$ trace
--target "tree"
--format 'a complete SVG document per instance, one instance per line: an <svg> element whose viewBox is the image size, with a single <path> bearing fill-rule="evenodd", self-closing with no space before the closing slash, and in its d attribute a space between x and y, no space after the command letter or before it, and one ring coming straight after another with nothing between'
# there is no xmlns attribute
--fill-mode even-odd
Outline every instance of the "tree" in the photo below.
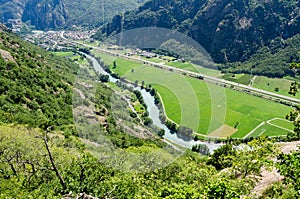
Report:
<svg viewBox="0 0 300 199"><path fill-rule="evenodd" d="M154 96L156 94L156 90L153 88L151 88L150 93L151 96Z"/></svg>
<svg viewBox="0 0 300 199"><path fill-rule="evenodd" d="M174 123L168 120L167 119L165 124L167 127L169 129L173 132L177 132L178 128L177 130L177 125Z"/></svg>
<svg viewBox="0 0 300 199"><path fill-rule="evenodd" d="M192 150L193 151L199 153L203 155L209 155L209 149L207 145L203 144L196 144L198 145L193 145Z"/></svg>
<svg viewBox="0 0 300 199"><path fill-rule="evenodd" d="M183 138L185 140L191 140L193 135L193 130L191 128L184 126L180 126L178 129L177 133L178 137Z"/></svg>
<svg viewBox="0 0 300 199"><path fill-rule="evenodd" d="M138 80L135 80L134 85L136 88L138 85Z"/></svg>
<svg viewBox="0 0 300 199"><path fill-rule="evenodd" d="M237 121L234 126L235 129L237 129L237 127L238 127L240 123Z"/></svg>
<svg viewBox="0 0 300 199"><path fill-rule="evenodd" d="M294 133L290 133L287 135L287 139L290 140L296 140L300 138L300 122L295 120L297 119L297 118L300 113L300 110L298 105L293 111L289 111L291 112L286 116L286 120L287 119L294 122ZM295 81L291 83L290 89L288 93L291 95L295 96L298 92L299 84ZM289 67L297 72L300 68L300 63L297 63L293 62Z"/></svg>
<svg viewBox="0 0 300 199"><path fill-rule="evenodd" d="M278 157L278 161L276 165L276 166L279 170L280 174L284 176L285 177L284 182L286 184L292 184L294 188L295 192L294 191L295 197L295 198L299 198L300 196L300 151L297 151L290 154L280 154Z"/></svg>
<svg viewBox="0 0 300 199"><path fill-rule="evenodd" d="M291 83L290 89L288 93L291 95L295 96L297 94L299 86L297 82L295 81Z"/></svg>
<svg viewBox="0 0 300 199"><path fill-rule="evenodd" d="M275 144L268 140L264 137L260 137L250 142L246 145L241 145L236 149L236 156L233 158L231 170L235 176L240 176L245 179L247 178L255 180L255 176L259 176L261 173L261 168L265 168L268 169L274 166L274 162L271 160L277 156L279 151Z"/></svg>
<svg viewBox="0 0 300 199"><path fill-rule="evenodd" d="M100 74L98 77L99 81L100 81L104 83L108 82L109 80L109 75Z"/></svg>
<svg viewBox="0 0 300 199"><path fill-rule="evenodd" d="M149 126L152 124L152 119L148 117L147 116L144 120L144 125Z"/></svg>
<svg viewBox="0 0 300 199"><path fill-rule="evenodd" d="M141 84L141 89L145 88L144 87L144 83L145 85L144 79Z"/></svg>
<svg viewBox="0 0 300 199"><path fill-rule="evenodd" d="M230 184L223 178L219 179L216 179L208 185L207 198L212 199L223 199L225 198L238 199L240 198L240 194L238 192L235 187L230 186Z"/></svg>
<svg viewBox="0 0 300 199"><path fill-rule="evenodd" d="M236 150L234 150L232 145L231 144L227 144L215 150L214 151L212 155L210 155L210 157L208 161L208 164L213 165L217 170L221 170L225 168L231 167L233 163L233 161L236 155Z"/></svg>
<svg viewBox="0 0 300 199"><path fill-rule="evenodd" d="M160 129L158 133L158 137L159 135L162 139L165 134L165 130L164 129Z"/></svg>

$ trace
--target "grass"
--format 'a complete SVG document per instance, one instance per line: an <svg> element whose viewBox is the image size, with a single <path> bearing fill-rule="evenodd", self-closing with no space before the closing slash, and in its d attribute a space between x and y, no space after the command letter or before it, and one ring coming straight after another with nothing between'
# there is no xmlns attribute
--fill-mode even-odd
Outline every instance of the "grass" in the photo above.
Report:
<svg viewBox="0 0 300 199"><path fill-rule="evenodd" d="M294 130L294 126L293 123L287 120L277 119L270 121L270 123L275 125L280 126L287 129L292 130Z"/></svg>
<svg viewBox="0 0 300 199"><path fill-rule="evenodd" d="M197 65L193 64L189 62L181 63L183 62L166 62L165 64L170 66L186 70L199 73L206 75L212 76L214 77L218 77L220 76L220 72L218 70L214 69L207 68Z"/></svg>
<svg viewBox="0 0 300 199"><path fill-rule="evenodd" d="M226 80L242 84L247 85L249 84L252 76L247 74L226 74L221 77L221 78Z"/></svg>
<svg viewBox="0 0 300 199"><path fill-rule="evenodd" d="M205 135L209 134L219 128L224 124L233 127L238 123L237 132L232 135L232 137L241 138L248 134L262 122L275 118L283 118L292 108L250 95L236 91L222 88L212 84L207 84L203 81L156 68L146 66L127 60L117 59L117 67L113 71L132 81L138 80L139 82L144 81L146 85L151 84L161 95L165 108L167 116L178 124L190 127L196 132ZM288 134L288 131L269 125L269 126L263 134L270 135ZM134 68L134 72L130 71Z"/></svg>
<svg viewBox="0 0 300 199"><path fill-rule="evenodd" d="M131 70L141 65L141 64L131 61L123 59L117 59L116 61L115 59L116 66L114 69L114 63L112 63L109 65L110 69L114 71L114 73L121 75L119 76L124 76L126 72L127 73L132 71Z"/></svg>
<svg viewBox="0 0 300 199"><path fill-rule="evenodd" d="M257 76L254 80L253 84L252 85L253 87L276 93L283 94L281 95L292 96L288 94L288 92L290 87L291 81L286 79L273 78L269 78L260 76ZM296 98L300 99L300 95L298 92L295 97ZM274 88L278 88L279 90L277 93Z"/></svg>
<svg viewBox="0 0 300 199"><path fill-rule="evenodd" d="M261 135L270 136L281 136L286 135L290 132L289 131L273 126L269 124L265 123L265 124L261 126L257 129L250 135L247 137L256 137Z"/></svg>
<svg viewBox="0 0 300 199"><path fill-rule="evenodd" d="M96 57L101 57L101 59L105 64L109 65L113 63L113 61L117 60L116 59L115 57L108 55L104 53L102 53L96 50L94 50L93 53Z"/></svg>
<svg viewBox="0 0 300 199"><path fill-rule="evenodd" d="M248 74L246 74L244 75L239 78L238 78L236 82L241 84L248 85L250 82L252 76Z"/></svg>
<svg viewBox="0 0 300 199"><path fill-rule="evenodd" d="M267 136L279 136L286 135L290 132L270 125L267 125L267 129L263 134Z"/></svg>
<svg viewBox="0 0 300 199"><path fill-rule="evenodd" d="M56 53L56 55L61 57L68 58L74 61L76 60L78 63L79 64L83 64L87 61L83 59L79 59L81 58L81 56L71 51L64 51L62 52L54 52L55 55Z"/></svg>
<svg viewBox="0 0 300 199"><path fill-rule="evenodd" d="M155 58L147 58L143 57L142 59L144 59L151 62L160 63L164 62L164 60L157 58L153 57ZM135 56L139 58L141 57L137 56Z"/></svg>

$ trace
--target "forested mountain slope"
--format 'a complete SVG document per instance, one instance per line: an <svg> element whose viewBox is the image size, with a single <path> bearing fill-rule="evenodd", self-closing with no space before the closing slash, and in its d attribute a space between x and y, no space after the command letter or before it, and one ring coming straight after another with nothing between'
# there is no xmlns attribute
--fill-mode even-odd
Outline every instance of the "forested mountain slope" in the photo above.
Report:
<svg viewBox="0 0 300 199"><path fill-rule="evenodd" d="M284 45L287 39L292 37L300 32L300 3L296 0L277 0L269 1L247 0L174 0L168 1L164 0L153 0L133 11L126 12L123 17L124 21L120 15L115 16L111 22L100 29L98 33L94 37L99 39L105 36L120 32L122 23L123 30L127 30L135 28L154 26L177 30L187 34L201 44L211 55L216 62L221 63L235 62L239 61L243 62L247 60L262 47L273 48L273 53Z"/></svg>
<svg viewBox="0 0 300 199"><path fill-rule="evenodd" d="M17 123L28 124L32 126L44 128L48 126L62 127L73 123L72 118L72 85L74 76L77 70L76 64L47 52L40 48L24 41L14 34L7 32L6 28L2 26L0 28L0 102L0 122L5 123Z"/></svg>

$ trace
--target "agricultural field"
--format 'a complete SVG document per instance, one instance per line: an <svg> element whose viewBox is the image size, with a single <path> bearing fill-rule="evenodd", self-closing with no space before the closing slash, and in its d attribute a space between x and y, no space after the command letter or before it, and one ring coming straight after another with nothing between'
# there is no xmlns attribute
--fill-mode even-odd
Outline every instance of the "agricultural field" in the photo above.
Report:
<svg viewBox="0 0 300 199"><path fill-rule="evenodd" d="M292 122L285 120L281 118L274 118L266 122L263 122L254 129L247 135L244 137L254 137L262 135L271 136L286 135L290 132L293 132L294 127Z"/></svg>
<svg viewBox="0 0 300 199"><path fill-rule="evenodd" d="M205 68L205 67L193 64L194 63L186 62L185 63L174 61L176 62L167 62L165 63L166 65L182 69L191 71L214 77L220 77L221 75L219 71L215 69Z"/></svg>
<svg viewBox="0 0 300 199"><path fill-rule="evenodd" d="M288 93L290 87L291 81L286 79L273 78L269 78L261 76L256 76L254 79L252 86L256 88L262 89L268 91L278 93L284 95L290 96ZM295 97L296 98L300 99L300 95L298 92ZM275 91L276 88L278 88L278 91Z"/></svg>
<svg viewBox="0 0 300 199"><path fill-rule="evenodd" d="M242 138L246 136L250 133L256 136L262 132L252 132L255 128L265 121L267 128L264 129L263 134L268 135L286 135L289 131L285 129L287 124L283 124L271 125L266 122L275 118L284 118L287 113L292 109L290 107L279 104L260 98L240 92L220 87L213 84L209 84L203 81L156 68L143 65L128 60L118 59L116 60L116 66L114 69L112 62L109 67L112 71L133 82L138 81L140 85L143 80L146 85L151 84L161 95L166 113L169 119L170 119L178 124L190 127L196 132L203 135L214 137L227 137Z"/></svg>
<svg viewBox="0 0 300 199"><path fill-rule="evenodd" d="M115 59L116 61L116 58L112 56L108 55L105 54L98 51L93 51L93 54L97 57L101 57L101 59L104 63L108 64L112 64Z"/></svg>
<svg viewBox="0 0 300 199"><path fill-rule="evenodd" d="M247 85L249 85L252 78L252 76L248 74L226 74L221 77L221 78L226 80L242 84Z"/></svg>
<svg viewBox="0 0 300 199"><path fill-rule="evenodd" d="M79 63L77 64L81 64L85 63L85 60L80 58L82 57L81 56L71 51L64 51L60 52L54 52L54 54L61 57L68 58L74 61L76 61Z"/></svg>

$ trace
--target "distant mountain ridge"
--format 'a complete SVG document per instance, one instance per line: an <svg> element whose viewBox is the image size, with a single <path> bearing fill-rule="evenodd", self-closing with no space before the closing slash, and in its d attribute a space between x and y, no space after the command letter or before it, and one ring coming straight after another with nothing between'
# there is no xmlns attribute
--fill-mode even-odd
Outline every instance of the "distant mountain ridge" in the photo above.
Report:
<svg viewBox="0 0 300 199"><path fill-rule="evenodd" d="M63 28L69 28L74 25L79 26L98 27L110 19L117 14L132 9L146 1L144 0L70 0L4 0L0 0L0 22L7 24L10 19L19 19L32 25L37 29L41 30Z"/></svg>
<svg viewBox="0 0 300 199"><path fill-rule="evenodd" d="M259 48L270 45L274 39L278 39L283 41L299 33L300 33L300 2L296 0L274 0L270 1L248 0L152 0L135 10L126 12L123 17L124 20L122 25L123 30L127 30L142 27L147 27L154 26L177 30L190 36L202 45L211 55L216 62L221 63L244 61L248 60ZM100 29L94 38L98 38L120 32L122 16L116 15L112 21Z"/></svg>
<svg viewBox="0 0 300 199"><path fill-rule="evenodd" d="M26 3L22 17L22 21L24 22L28 21L37 28L40 29L44 30L45 29L58 28L64 25L68 19L69 18L69 14L67 10L66 9L65 3L61 0L42 0L44 1L36 0L30 0Z"/></svg>

